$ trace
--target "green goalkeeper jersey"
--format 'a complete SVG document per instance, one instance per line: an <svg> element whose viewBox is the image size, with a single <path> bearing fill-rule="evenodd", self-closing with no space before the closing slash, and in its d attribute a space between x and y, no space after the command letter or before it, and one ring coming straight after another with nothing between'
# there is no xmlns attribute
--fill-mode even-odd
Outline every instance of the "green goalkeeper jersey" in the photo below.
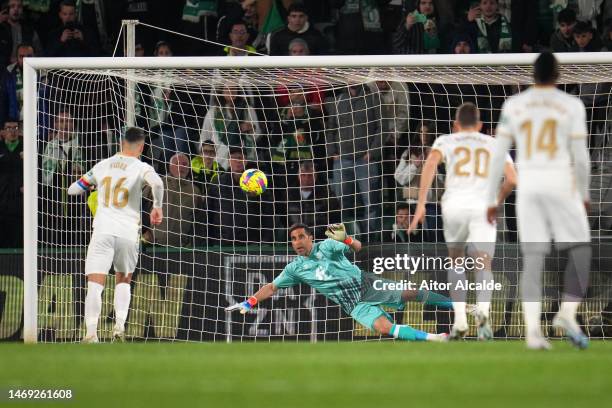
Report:
<svg viewBox="0 0 612 408"><path fill-rule="evenodd" d="M315 243L309 256L299 256L285 267L279 276L272 282L276 288L287 288L302 283L307 284L334 302L340 305L346 313L350 313L360 300L361 296L362 277L360 269L346 258L345 254L350 247L343 243L331 239L327 239L319 243Z"/></svg>

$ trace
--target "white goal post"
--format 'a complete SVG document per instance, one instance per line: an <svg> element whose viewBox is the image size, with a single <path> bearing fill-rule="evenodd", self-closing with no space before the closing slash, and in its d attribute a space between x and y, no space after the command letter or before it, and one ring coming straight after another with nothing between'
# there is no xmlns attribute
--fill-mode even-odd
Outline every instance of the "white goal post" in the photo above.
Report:
<svg viewBox="0 0 612 408"><path fill-rule="evenodd" d="M294 69L303 74L316 71L326 84L362 84L373 81L397 81L419 83L503 85L516 86L532 84L531 65L538 54L492 54L488 55L414 55L370 56L252 57L178 57L167 58L153 57L109 58L26 58L23 65L24 75L23 95L24 103L24 278L24 317L23 338L26 343L36 343L39 336L39 306L40 242L38 221L39 161L39 93L37 88L41 71L60 70L68 72L116 75L127 81L142 79L142 72L156 70L163 74L166 70L174 75L164 78L171 83L176 80L197 84L201 77L191 74L196 71L203 73L204 80L211 84L228 82L240 72L265 72L265 80L272 84L313 86L318 84L309 79L307 75L294 75L289 78L282 78L287 71ZM556 54L562 66L562 83L599 83L612 82L612 52L596 53L576 53ZM251 85L256 86L258 81L253 80Z"/></svg>

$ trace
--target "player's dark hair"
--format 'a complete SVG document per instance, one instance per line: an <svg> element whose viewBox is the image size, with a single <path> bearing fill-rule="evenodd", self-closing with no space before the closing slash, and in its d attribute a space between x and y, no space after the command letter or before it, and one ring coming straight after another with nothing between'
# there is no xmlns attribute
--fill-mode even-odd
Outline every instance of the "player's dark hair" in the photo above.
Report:
<svg viewBox="0 0 612 408"><path fill-rule="evenodd" d="M461 105L457 108L456 115L456 119L461 127L472 127L477 125L480 120L480 114L478 109L474 103L470 102L466 102Z"/></svg>
<svg viewBox="0 0 612 408"><path fill-rule="evenodd" d="M314 171L315 169L314 162L311 160L305 160L300 162L299 167L300 170L304 169L305 170L310 170Z"/></svg>
<svg viewBox="0 0 612 408"><path fill-rule="evenodd" d="M574 27L573 32L575 34L583 34L591 32L592 33L593 31L592 26L590 22L580 21L578 21Z"/></svg>
<svg viewBox="0 0 612 408"><path fill-rule="evenodd" d="M72 0L61 0L59 4L59 8L61 11L61 7L64 6L68 7L72 7L76 9L76 1Z"/></svg>
<svg viewBox="0 0 612 408"><path fill-rule="evenodd" d="M559 12L557 19L558 23L562 23L571 24L576 22L577 18L576 13L573 9L569 8L565 8Z"/></svg>
<svg viewBox="0 0 612 408"><path fill-rule="evenodd" d="M401 210L406 210L410 213L412 212L410 204L406 203L397 203L396 206L396 214Z"/></svg>
<svg viewBox="0 0 612 408"><path fill-rule="evenodd" d="M208 139L207 139L203 141L201 145L201 151L203 151L204 147L207 146L212 146L216 151L216 146L214 142L212 140Z"/></svg>
<svg viewBox="0 0 612 408"><path fill-rule="evenodd" d="M305 14L308 15L308 13L307 9L303 3L299 1L293 3L288 7L287 11L288 15L292 13L293 12L300 12Z"/></svg>
<svg viewBox="0 0 612 408"><path fill-rule="evenodd" d="M229 152L230 157L231 155L239 153L240 154L244 157L245 157L245 154L242 148L241 147L233 146L234 147L230 147Z"/></svg>
<svg viewBox="0 0 612 408"><path fill-rule="evenodd" d="M534 64L534 69L533 73L535 82L537 84L551 84L555 83L559 76L559 69L557 60L554 55L554 54L549 51L544 51L539 55Z"/></svg>
<svg viewBox="0 0 612 408"><path fill-rule="evenodd" d="M305 233L309 236L314 236L312 231L310 227L307 225L303 223L294 223L294 224L290 226L288 233L290 238L292 232L295 230L304 228Z"/></svg>
<svg viewBox="0 0 612 408"><path fill-rule="evenodd" d="M145 134L143 130L139 128L135 127L131 127L126 130L124 137L124 141L128 142L129 143L135 143L144 142L145 138Z"/></svg>

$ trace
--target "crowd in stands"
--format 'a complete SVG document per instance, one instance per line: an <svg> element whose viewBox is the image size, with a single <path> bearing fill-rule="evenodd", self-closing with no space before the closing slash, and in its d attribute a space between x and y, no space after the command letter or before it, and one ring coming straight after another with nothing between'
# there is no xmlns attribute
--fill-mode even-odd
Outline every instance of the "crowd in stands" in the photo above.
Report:
<svg viewBox="0 0 612 408"><path fill-rule="evenodd" d="M464 102L458 95L477 100L491 134L504 96L517 91L508 87L414 84L386 80L329 90L277 87L272 96L235 86L225 86L198 94L181 87L162 87L153 82L136 84L136 124L150 134L144 157L162 175L167 189L164 225L152 230L144 226L143 238L150 244L173 246L240 245L286 242L286 228L296 221L314 225L316 238L323 238L325 224L343 222L365 242L441 242L443 238L439 204L444 182L443 170L434 182L423 229L410 234L406 232L416 201L422 165L436 136L450 131L453 108ZM302 0L192 0L172 2L145 0L8 0L0 5L0 61L3 72L0 79L0 204L0 228L15 233L0 236L0 247L22 247L23 145L21 140L23 113L23 59L34 56L59 57L112 56L122 19L132 19L210 41L199 41L143 26L136 26L136 56L194 56L402 54L461 54L552 51L573 52L612 50L612 2L608 0ZM51 76L41 81L39 111L40 195L46 199L39 206L43 240L56 245L84 244L79 234L90 224L72 225L88 214L82 202L67 197L63 189L96 162L115 153L122 122L101 107L94 119L82 118L78 97L63 89L59 79ZM258 167L269 175L269 189L259 197L249 196L239 188L239 175L248 167ZM605 117L608 105L593 95L606 93L599 89L590 93L589 123ZM514 222L508 219L509 239L516 239ZM100 106L108 106L107 94L100 92ZM144 211L150 206L150 194L145 193ZM419 103L409 103L412 94L419 94ZM437 94L446 94L444 104L436 99ZM600 140L591 140L592 146L603 145Z"/></svg>

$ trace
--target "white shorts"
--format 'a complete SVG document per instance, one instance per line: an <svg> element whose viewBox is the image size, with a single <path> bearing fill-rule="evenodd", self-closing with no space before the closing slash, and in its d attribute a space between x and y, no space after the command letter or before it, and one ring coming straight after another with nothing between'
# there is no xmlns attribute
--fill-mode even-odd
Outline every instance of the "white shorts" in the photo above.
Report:
<svg viewBox="0 0 612 408"><path fill-rule="evenodd" d="M522 193L519 191L517 198L517 211L519 235L524 252L548 252L552 240L561 245L575 243L590 242L590 231L586 211L583 203L577 195L560 194L542 191Z"/></svg>
<svg viewBox="0 0 612 408"><path fill-rule="evenodd" d="M469 243L478 251L484 252L493 257L495 247L496 237L496 226L489 223L486 218L486 207L469 208L452 206L452 202L450 205L443 205L442 209L444 232L444 236L448 247L460 249Z"/></svg>
<svg viewBox="0 0 612 408"><path fill-rule="evenodd" d="M115 271L127 274L133 273L137 264L139 249L139 243L132 240L105 234L96 234L94 233L89 244L87 254L85 265L85 275L94 274L108 274L112 263Z"/></svg>

